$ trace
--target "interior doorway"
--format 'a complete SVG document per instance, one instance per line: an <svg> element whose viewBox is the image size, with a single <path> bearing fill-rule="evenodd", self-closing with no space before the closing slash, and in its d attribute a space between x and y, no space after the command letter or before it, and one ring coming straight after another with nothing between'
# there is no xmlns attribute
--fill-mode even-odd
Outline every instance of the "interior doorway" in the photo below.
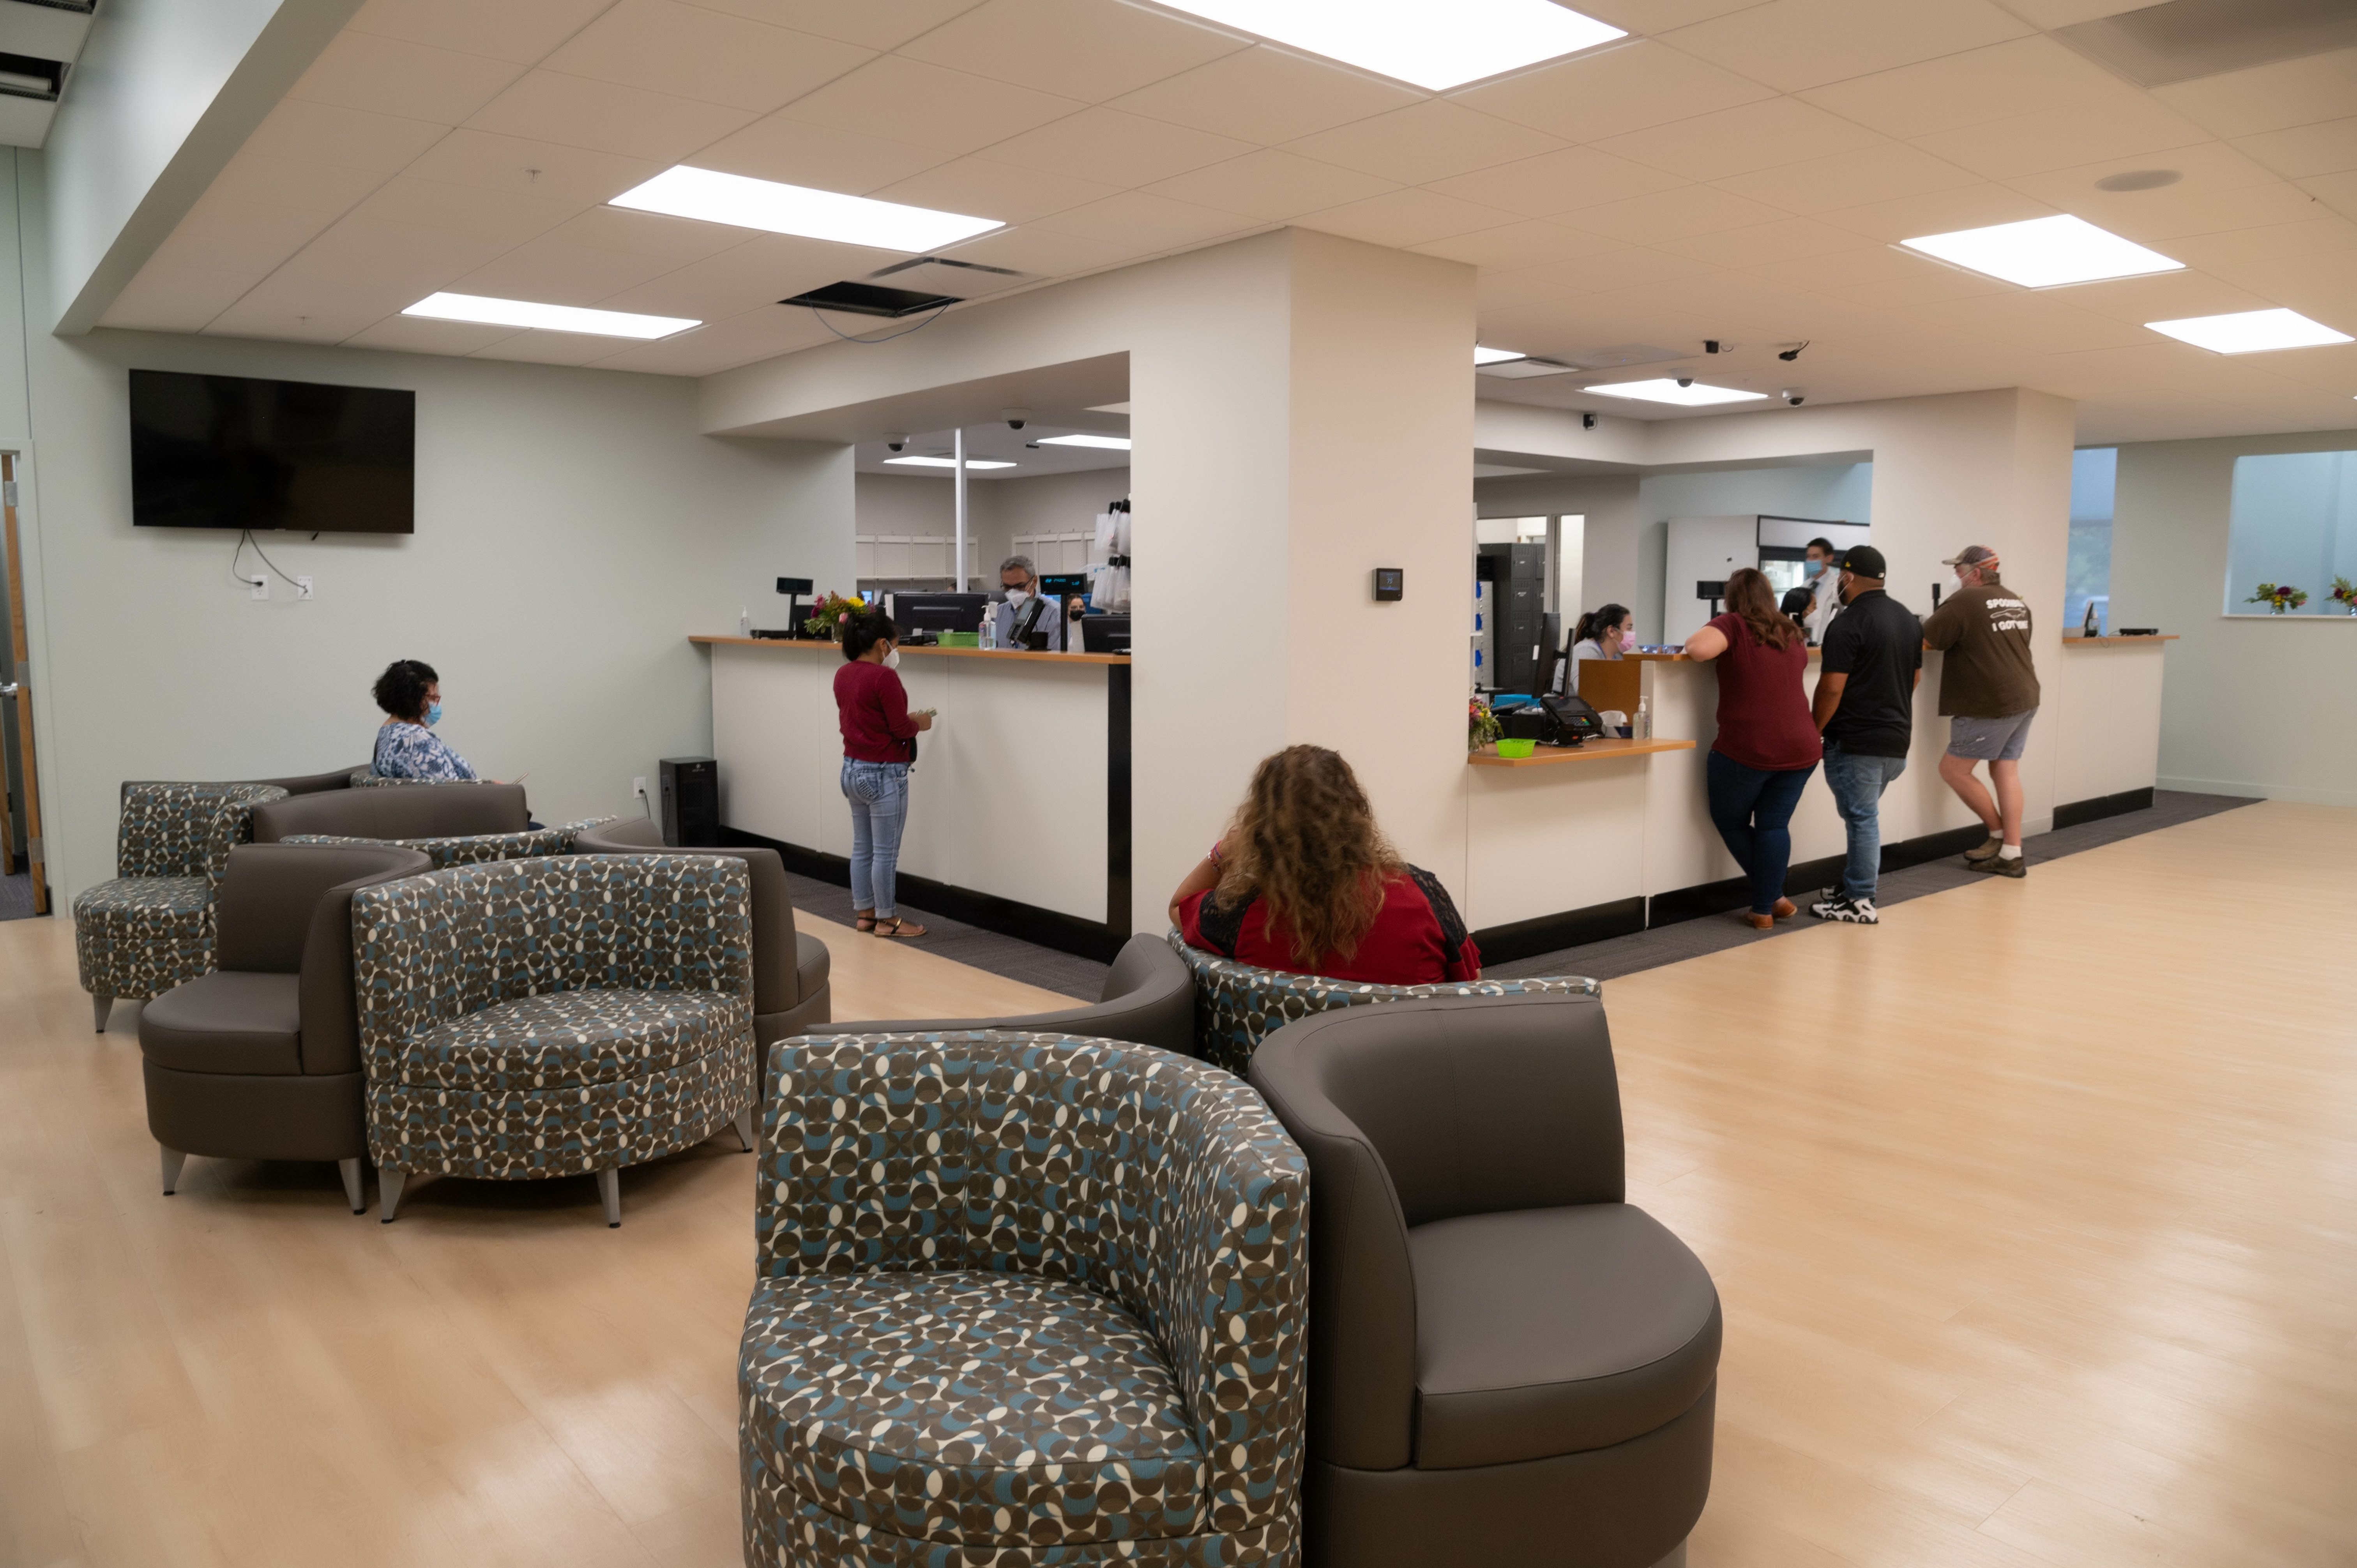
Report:
<svg viewBox="0 0 2357 1568"><path fill-rule="evenodd" d="M31 697L33 671L29 661L18 516L17 453L0 453L0 574L4 574L7 634L0 639L0 919L46 914L50 908L38 799Z"/></svg>

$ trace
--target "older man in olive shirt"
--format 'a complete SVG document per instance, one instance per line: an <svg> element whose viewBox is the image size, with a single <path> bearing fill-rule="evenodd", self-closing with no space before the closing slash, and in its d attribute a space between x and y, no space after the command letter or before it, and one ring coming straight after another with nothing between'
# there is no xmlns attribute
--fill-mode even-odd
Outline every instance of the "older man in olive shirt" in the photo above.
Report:
<svg viewBox="0 0 2357 1568"><path fill-rule="evenodd" d="M1986 842L1964 855L1970 869L2018 878L2027 873L2021 847L2024 794L2018 765L2041 694L2031 655L2032 618L2029 604L1998 581L2000 562L1994 550L1975 544L1943 563L1954 568L1957 589L1922 625L1925 646L1945 652L1939 712L1953 717L1950 746L1940 765L1940 776L1987 827ZM1975 777L1975 764L1986 760L1996 798Z"/></svg>

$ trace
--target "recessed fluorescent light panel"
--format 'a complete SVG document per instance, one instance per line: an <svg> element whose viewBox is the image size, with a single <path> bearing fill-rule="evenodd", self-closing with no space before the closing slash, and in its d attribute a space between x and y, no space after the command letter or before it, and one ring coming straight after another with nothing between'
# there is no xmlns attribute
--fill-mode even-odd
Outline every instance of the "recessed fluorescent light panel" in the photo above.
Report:
<svg viewBox="0 0 2357 1568"><path fill-rule="evenodd" d="M1665 378L1636 381L1588 386L1583 390L1604 395L1687 406L1701 406L1766 399L1765 393L1713 386L1698 382L1682 386L1676 379Z"/></svg>
<svg viewBox="0 0 2357 1568"><path fill-rule="evenodd" d="M1067 446L1114 450L1126 452L1132 449L1132 440L1127 437L1089 434L1074 434L1062 435L1042 437L1037 444L1045 446Z"/></svg>
<svg viewBox="0 0 2357 1568"><path fill-rule="evenodd" d="M1974 272L2027 287L2040 288L2181 270L2184 264L2067 214L2059 216L1903 240L1901 246Z"/></svg>
<svg viewBox="0 0 2357 1568"><path fill-rule="evenodd" d="M2148 329L2221 354L2239 354L2352 342L2352 338L2288 309L2273 309L2145 323Z"/></svg>
<svg viewBox="0 0 2357 1568"><path fill-rule="evenodd" d="M1523 359L1526 357L1523 352L1477 345L1474 350L1474 362L1477 366L1485 365Z"/></svg>
<svg viewBox="0 0 2357 1568"><path fill-rule="evenodd" d="M958 466L954 458L926 456L906 456L884 459L888 466L907 466L953 469ZM1010 461L968 458L963 466L970 470L1002 469L1017 467Z"/></svg>
<svg viewBox="0 0 2357 1568"><path fill-rule="evenodd" d="M1158 0L1167 7L1437 92L1598 46L1628 35L1620 29L1545 0Z"/></svg>
<svg viewBox="0 0 2357 1568"><path fill-rule="evenodd" d="M542 303L438 292L404 309L401 314L410 317L641 339L663 338L702 325L699 320L552 305Z"/></svg>
<svg viewBox="0 0 2357 1568"><path fill-rule="evenodd" d="M930 251L1005 226L1000 220L946 212L697 168L680 165L612 199L613 206L796 236L911 252Z"/></svg>

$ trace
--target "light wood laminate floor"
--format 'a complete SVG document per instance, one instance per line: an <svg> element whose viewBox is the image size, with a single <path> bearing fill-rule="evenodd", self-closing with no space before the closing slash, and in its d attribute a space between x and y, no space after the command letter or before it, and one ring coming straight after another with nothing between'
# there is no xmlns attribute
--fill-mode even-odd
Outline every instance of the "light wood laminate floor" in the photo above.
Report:
<svg viewBox="0 0 2357 1568"><path fill-rule="evenodd" d="M1633 1197L1688 1239L1718 1279L1727 1318L1713 1499L1691 1547L1694 1568L2350 1564L2357 1548L2357 1013L2349 985L2357 915L2357 811L2270 802L1892 908L1879 929L1828 927L1612 982L1608 988L1628 1121ZM130 1007L94 1039L61 920L0 923L0 1565L736 1564L738 1559L731 1367L749 1275L751 1162L726 1138L624 1178L625 1228L605 1230L589 1181L418 1186L392 1228L344 1209L332 1169L193 1161L179 1197L159 1197ZM837 1016L911 1016L1062 1004L1049 993L813 922L834 950Z"/></svg>

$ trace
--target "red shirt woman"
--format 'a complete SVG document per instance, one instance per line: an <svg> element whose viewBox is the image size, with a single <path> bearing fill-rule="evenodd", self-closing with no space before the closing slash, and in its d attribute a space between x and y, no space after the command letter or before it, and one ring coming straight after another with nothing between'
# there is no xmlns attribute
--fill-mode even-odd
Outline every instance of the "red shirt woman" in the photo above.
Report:
<svg viewBox="0 0 2357 1568"><path fill-rule="evenodd" d="M1480 979L1480 955L1439 880L1400 859L1376 826L1370 804L1346 761L1328 748L1297 745L1263 760L1223 839L1181 884L1171 899L1170 918L1188 945L1258 967L1371 983L1405 985Z"/></svg>
<svg viewBox="0 0 2357 1568"><path fill-rule="evenodd" d="M1797 912L1785 892L1791 852L1790 820L1822 755L1820 737L1803 685L1808 656L1801 630L1783 614L1762 572L1741 567L1725 582L1728 611L1693 634L1684 650L1690 659L1718 663L1717 736L1705 763L1709 813L1726 846L1751 885L1750 924L1763 930Z"/></svg>

